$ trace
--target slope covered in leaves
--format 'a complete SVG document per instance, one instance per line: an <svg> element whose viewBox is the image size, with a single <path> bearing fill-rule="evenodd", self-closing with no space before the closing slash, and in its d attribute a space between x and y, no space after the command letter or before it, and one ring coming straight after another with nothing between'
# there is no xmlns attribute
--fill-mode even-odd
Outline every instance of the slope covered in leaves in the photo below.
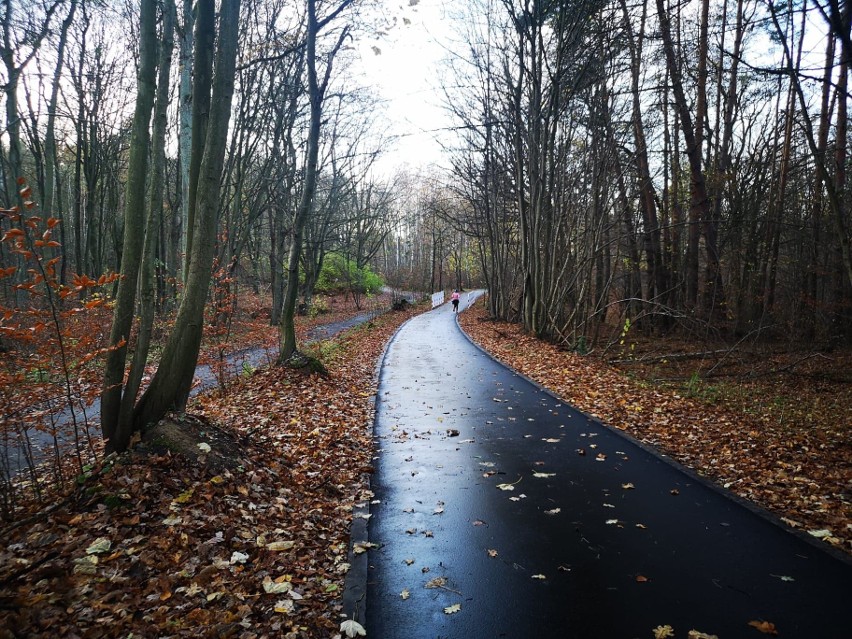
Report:
<svg viewBox="0 0 852 639"><path fill-rule="evenodd" d="M806 531L847 552L852 552L852 432L852 390L848 383L837 383L828 394L824 388L809 389L804 383L795 388L777 389L783 380L768 378L736 384L728 381L726 400L665 386L621 371L594 357L583 357L523 333L519 325L487 320L482 303L459 316L464 330L488 352L580 409L654 447L733 492L775 513L791 526ZM798 419L780 419L772 405L779 392L797 395Z"/></svg>
<svg viewBox="0 0 852 639"><path fill-rule="evenodd" d="M413 311L388 313L318 348L330 373L325 377L271 367L239 380L224 397L206 395L192 408L194 416L178 418L163 427L183 435L192 454L178 454L156 438L96 470L59 507L3 531L7 543L0 556L0 637L284 637L291 638L330 637L337 634L353 504L366 498L371 446L371 417L377 359L392 334Z"/></svg>

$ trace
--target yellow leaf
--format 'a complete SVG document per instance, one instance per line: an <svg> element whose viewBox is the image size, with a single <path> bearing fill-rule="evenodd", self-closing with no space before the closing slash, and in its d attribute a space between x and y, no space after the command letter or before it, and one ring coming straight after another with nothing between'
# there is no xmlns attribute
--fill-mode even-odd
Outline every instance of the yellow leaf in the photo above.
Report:
<svg viewBox="0 0 852 639"><path fill-rule="evenodd" d="M192 497L194 492L194 488L190 488L190 489L182 493L177 497L173 501L173 503L184 504L190 501Z"/></svg>

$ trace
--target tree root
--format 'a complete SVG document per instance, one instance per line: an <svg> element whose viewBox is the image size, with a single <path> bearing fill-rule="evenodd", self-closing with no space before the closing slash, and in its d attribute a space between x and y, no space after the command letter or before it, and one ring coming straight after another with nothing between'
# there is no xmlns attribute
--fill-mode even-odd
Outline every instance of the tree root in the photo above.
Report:
<svg viewBox="0 0 852 639"><path fill-rule="evenodd" d="M307 374L317 373L325 377L329 374L328 370L319 359L295 350L282 364L284 367Z"/></svg>

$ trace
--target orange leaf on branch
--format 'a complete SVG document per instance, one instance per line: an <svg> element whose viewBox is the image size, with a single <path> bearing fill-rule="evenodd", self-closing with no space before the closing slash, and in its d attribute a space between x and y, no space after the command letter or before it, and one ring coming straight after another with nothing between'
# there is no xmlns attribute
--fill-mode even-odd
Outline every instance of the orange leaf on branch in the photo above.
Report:
<svg viewBox="0 0 852 639"><path fill-rule="evenodd" d="M24 230L17 228L13 228L6 232L0 240L4 242L16 237L24 236Z"/></svg>

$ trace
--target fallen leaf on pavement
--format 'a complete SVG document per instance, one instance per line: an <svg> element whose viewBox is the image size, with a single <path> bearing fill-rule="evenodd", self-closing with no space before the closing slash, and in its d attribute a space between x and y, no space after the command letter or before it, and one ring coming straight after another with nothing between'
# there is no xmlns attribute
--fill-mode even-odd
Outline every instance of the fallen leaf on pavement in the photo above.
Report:
<svg viewBox="0 0 852 639"><path fill-rule="evenodd" d="M753 627L765 634L774 635L778 635L778 632L776 628L773 623L766 621L761 621L753 620L748 623L748 625Z"/></svg>
<svg viewBox="0 0 852 639"><path fill-rule="evenodd" d="M438 576L434 578L425 584L425 588L429 589L440 588L446 585L447 581L446 578Z"/></svg>
<svg viewBox="0 0 852 639"><path fill-rule="evenodd" d="M667 639L674 638L675 634L673 629L671 625L666 624L657 627L653 629L654 639Z"/></svg>
<svg viewBox="0 0 852 639"><path fill-rule="evenodd" d="M366 631L362 625L353 620L346 620L341 623L340 630L347 637L351 639L357 636L366 636Z"/></svg>

